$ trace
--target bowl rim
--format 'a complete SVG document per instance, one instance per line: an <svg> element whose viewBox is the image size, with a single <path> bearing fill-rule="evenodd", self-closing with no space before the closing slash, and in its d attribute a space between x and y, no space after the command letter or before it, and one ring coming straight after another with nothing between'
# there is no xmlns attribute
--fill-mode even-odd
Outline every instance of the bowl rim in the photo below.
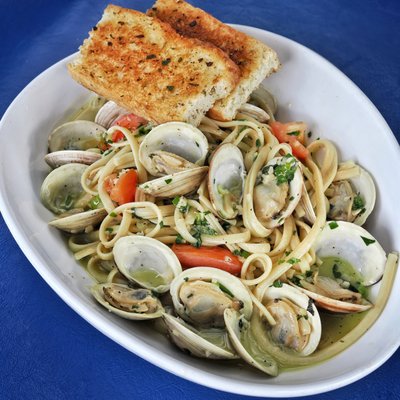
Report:
<svg viewBox="0 0 400 400"><path fill-rule="evenodd" d="M160 355L159 351L137 338L133 338L125 332L115 328L107 318L100 318L92 312L89 306L76 297L70 288L42 263L38 254L30 243L29 238L13 218L11 208L8 204L5 194L0 190L0 210L6 224L17 243L29 261L50 287L75 311L83 318L102 333L128 350L155 365L167 371L192 382L216 389L232 393L253 396L265 396L284 397L303 396L322 393L342 387L362 378L372 372L384 363L397 349L400 345L400 335L396 344L387 349L381 357L375 359L361 370L351 372L338 378L332 378L316 382L298 385L269 385L267 380L265 384L253 384L249 390L249 383L235 381L231 378L218 376L177 360L167 354ZM382 132L398 150L397 154L400 160L400 148L392 131L377 108L355 83L350 80L345 74L318 53L295 41L286 37L266 30L245 25L231 24L230 25L249 34L255 33L266 34L296 46L309 56L316 57L323 66L340 75L342 80L351 88L369 109L382 127ZM12 115L14 107L29 89L40 80L45 78L48 72L72 60L78 53L74 53L53 64L38 75L16 96L3 115L0 122L0 133L5 122ZM131 340L141 344L141 346L132 346ZM130 341L126 341L129 336Z"/></svg>

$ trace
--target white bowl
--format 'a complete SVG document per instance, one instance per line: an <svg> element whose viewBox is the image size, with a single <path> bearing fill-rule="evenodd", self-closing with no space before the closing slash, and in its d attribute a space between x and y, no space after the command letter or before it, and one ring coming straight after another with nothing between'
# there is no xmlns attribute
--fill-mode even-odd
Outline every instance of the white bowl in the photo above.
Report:
<svg viewBox="0 0 400 400"><path fill-rule="evenodd" d="M0 137L4 139L0 148L0 207L7 225L26 256L41 275L63 300L91 324L122 346L165 370L200 384L226 391L256 396L290 397L319 393L346 385L370 373L391 356L400 344L400 336L394 326L399 325L400 293L400 276L396 278L388 304L376 323L359 341L342 353L320 366L284 373L275 378L270 378L254 370L220 362L210 362L189 357L176 349L166 339L142 324L134 324L110 314L93 301L89 293L90 280L86 272L74 261L59 232L46 225L53 215L41 205L39 197L40 186L48 170L43 160L47 147L48 134L60 120L83 103L89 93L73 81L67 73L66 66L73 56L59 62L41 74L24 89L7 110L0 124ZM400 230L398 226L397 206L400 196L399 185L394 184L393 174L400 170L399 146L389 128L377 110L360 90L336 68L312 51L284 37L254 28L238 26L239 29L267 43L278 52L283 66L281 71L268 79L265 84L277 97L279 104L279 117L283 120L305 120L309 125L314 137L330 138L339 148L342 159L356 160L373 174L378 188L378 201L367 227L387 251L400 248Z"/></svg>

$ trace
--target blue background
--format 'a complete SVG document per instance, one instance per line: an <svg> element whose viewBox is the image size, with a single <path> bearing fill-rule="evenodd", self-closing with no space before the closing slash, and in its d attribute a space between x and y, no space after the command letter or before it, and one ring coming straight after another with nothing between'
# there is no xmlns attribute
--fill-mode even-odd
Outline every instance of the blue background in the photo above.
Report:
<svg viewBox="0 0 400 400"><path fill-rule="evenodd" d="M0 399L92 399L206 399L241 399L245 397L212 390L178 378L133 355L98 332L61 301L36 272L20 250L0 217ZM224 21L255 26L289 37L316 51L338 67L360 87L379 109L399 140L400 136L400 2L396 0L349 1L273 0L230 0L210 1L192 0L193 4L205 8ZM0 115L2 115L15 96L38 74L57 61L76 51L89 30L100 18L107 1L53 1L49 0L21 1L0 0L1 61L0 66ZM345 388L317 396L312 399L400 399L400 352L398 351L387 363L369 376ZM114 2L143 11L152 5L150 1L131 0ZM397 315L392 328L400 331ZM368 140L361 131L359 140ZM3 135L2 144L8 139Z"/></svg>

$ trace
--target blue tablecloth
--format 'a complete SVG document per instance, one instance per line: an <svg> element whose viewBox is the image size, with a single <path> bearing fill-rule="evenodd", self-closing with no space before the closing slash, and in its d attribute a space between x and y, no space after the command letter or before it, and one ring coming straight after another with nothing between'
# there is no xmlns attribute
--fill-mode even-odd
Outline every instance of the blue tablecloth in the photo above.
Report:
<svg viewBox="0 0 400 400"><path fill-rule="evenodd" d="M36 272L19 249L4 223L0 218L0 399L120 399L238 399L242 397L205 388L173 376L137 357L99 333L59 299ZM283 0L192 0L193 4L207 9L223 21L250 25L275 32L295 40L316 51L337 66L359 86L379 109L400 140L400 2L396 0L335 0ZM39 73L60 59L76 51L89 29L99 19L106 4L105 0L72 1L30 0L22 1L0 0L0 27L2 42L0 69L0 116L15 96ZM333 392L313 397L315 399L400 399L400 352L397 352L385 365L359 382ZM151 6L150 0L115 1L121 5L144 11ZM397 316L393 328L400 331ZM8 139L2 135L2 144Z"/></svg>

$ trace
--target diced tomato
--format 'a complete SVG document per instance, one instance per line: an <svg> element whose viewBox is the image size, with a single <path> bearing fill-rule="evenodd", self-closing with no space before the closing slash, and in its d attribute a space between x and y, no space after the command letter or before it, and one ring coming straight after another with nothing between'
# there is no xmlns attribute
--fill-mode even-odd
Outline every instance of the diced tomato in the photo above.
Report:
<svg viewBox="0 0 400 400"><path fill-rule="evenodd" d="M124 139L124 135L121 131L117 130L115 131L114 131L111 138L114 143L121 141Z"/></svg>
<svg viewBox="0 0 400 400"><path fill-rule="evenodd" d="M130 130L135 130L142 125L146 124L148 122L145 119L132 113L128 114L125 114L121 116L114 121L113 125L117 125L126 128Z"/></svg>
<svg viewBox="0 0 400 400"><path fill-rule="evenodd" d="M291 146L294 156L300 159L304 160L309 156L309 152L307 148L303 145L305 142L305 124L296 122L282 123L277 121L273 121L269 123L269 124L274 135L280 143L287 143Z"/></svg>
<svg viewBox="0 0 400 400"><path fill-rule="evenodd" d="M111 200L112 200L119 204L119 205L134 201L135 197L136 188L137 180L137 174L134 169L130 169L123 173L117 178L116 174L113 174L106 178L104 182L104 188L110 195Z"/></svg>
<svg viewBox="0 0 400 400"><path fill-rule="evenodd" d="M192 267L203 266L211 267L224 270L234 275L239 275L242 267L242 264L238 257L233 254L227 249L220 247L208 247L204 246L197 248L187 244L174 244L172 247L173 252L175 253L182 265L183 269L187 269Z"/></svg>

